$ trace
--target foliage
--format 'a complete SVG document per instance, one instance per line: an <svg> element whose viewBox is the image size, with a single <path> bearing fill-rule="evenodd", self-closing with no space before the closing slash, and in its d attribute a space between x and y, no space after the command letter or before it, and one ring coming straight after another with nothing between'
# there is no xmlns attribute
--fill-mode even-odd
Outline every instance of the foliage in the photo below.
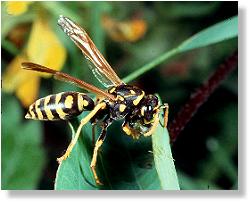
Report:
<svg viewBox="0 0 251 203"><path fill-rule="evenodd" d="M180 190L178 178L176 172L174 162L174 158L173 160L170 144L170 140L168 131L159 124L158 128L157 128L155 133L152 136L153 151L154 157L155 165L158 175L160 181L161 189L170 190ZM162 123L165 121L161 117L160 122Z"/></svg>
<svg viewBox="0 0 251 203"><path fill-rule="evenodd" d="M112 146L108 151L112 150L112 153L104 153L102 149L99 156L101 160L97 166L102 172L104 185L100 189L127 189L154 190L158 189L173 190L179 189L179 186L176 172L172 157L169 141L168 132L159 123L159 125L156 131L152 136L152 143L150 138L143 138L132 145L128 143L128 139L124 139L121 134L119 138L120 139L119 143L123 146L123 151ZM55 183L55 189L63 190L74 189L72 190L81 189L90 190L99 189L96 185L89 165L92 155L92 151L89 146L92 145L90 133L91 131L91 125L89 124L83 127L83 135L77 145L72 152L69 158L60 165L57 172L57 177ZM105 164L111 159L112 154L119 154L118 158L109 164ZM124 165L125 169L117 166L119 165ZM74 130L72 130L72 134L74 135ZM162 118L160 122L164 122ZM108 141L109 145L113 145ZM140 149L138 145L142 145ZM128 163L124 161L128 159ZM123 176L120 175L124 172ZM133 143L131 140L129 143ZM154 157L154 163L153 160L153 155ZM150 149L150 151L145 149Z"/></svg>
<svg viewBox="0 0 251 203"><path fill-rule="evenodd" d="M23 123L22 113L17 102L15 98L4 94L3 100L2 113L2 135L1 139L2 143L2 189L8 190L27 189L36 188L41 176L43 167L45 163L45 155L44 150L41 145L42 138L41 129L41 123Z"/></svg>
<svg viewBox="0 0 251 203"><path fill-rule="evenodd" d="M150 70L171 57L183 52L194 49L209 45L229 39L236 37L238 34L238 20L237 16L230 19L228 19L224 21L210 27L194 35L183 42L177 47L165 53L149 63L138 69L134 72L129 75L125 78L124 79L125 82L129 82L139 76Z"/></svg>

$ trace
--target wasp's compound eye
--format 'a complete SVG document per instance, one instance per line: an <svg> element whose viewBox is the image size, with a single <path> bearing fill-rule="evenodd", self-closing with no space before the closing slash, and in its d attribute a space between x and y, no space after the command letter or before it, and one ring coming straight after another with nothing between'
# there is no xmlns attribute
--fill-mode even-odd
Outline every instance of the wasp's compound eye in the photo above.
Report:
<svg viewBox="0 0 251 203"><path fill-rule="evenodd" d="M153 119L154 111L152 107L153 106L142 106L141 109L141 114L144 118L146 121L151 121Z"/></svg>
<svg viewBox="0 0 251 203"><path fill-rule="evenodd" d="M146 106L142 106L141 109L141 115L144 116L145 114L145 110L146 112L147 108Z"/></svg>
<svg viewBox="0 0 251 203"><path fill-rule="evenodd" d="M147 109L147 111L152 111L153 107L152 109L152 106L148 106Z"/></svg>

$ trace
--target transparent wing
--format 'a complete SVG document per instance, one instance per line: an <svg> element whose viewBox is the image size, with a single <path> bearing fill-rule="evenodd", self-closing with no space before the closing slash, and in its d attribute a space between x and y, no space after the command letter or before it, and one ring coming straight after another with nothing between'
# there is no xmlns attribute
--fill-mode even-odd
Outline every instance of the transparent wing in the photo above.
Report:
<svg viewBox="0 0 251 203"><path fill-rule="evenodd" d="M100 73L99 69L95 66L93 64L87 57L85 57L87 60L88 65L91 70L93 74L103 86L108 88L114 86L115 86L114 82L111 82L113 81L107 79L107 77L104 77L104 75Z"/></svg>
<svg viewBox="0 0 251 203"><path fill-rule="evenodd" d="M81 88L98 95L103 97L108 98L112 100L115 100L114 95L110 94L109 93L81 80L71 76L65 73L51 69L47 67L37 64L30 62L23 62L21 65L23 69L40 72L52 74L53 75L55 79L62 81L71 83Z"/></svg>
<svg viewBox="0 0 251 203"><path fill-rule="evenodd" d="M58 22L58 23L62 29L71 39L81 50L84 55L94 66L89 66L96 78L106 87L117 86L123 84L124 84L111 67L97 48L84 29L83 29L77 24L70 20L70 19L63 16L60 16Z"/></svg>

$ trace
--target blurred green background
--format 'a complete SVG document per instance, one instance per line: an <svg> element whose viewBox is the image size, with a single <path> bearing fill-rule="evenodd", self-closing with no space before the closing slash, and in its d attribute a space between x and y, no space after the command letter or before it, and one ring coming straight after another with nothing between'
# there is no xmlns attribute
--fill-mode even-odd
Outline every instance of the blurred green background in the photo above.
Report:
<svg viewBox="0 0 251 203"><path fill-rule="evenodd" d="M192 35L209 26L238 14L238 7L237 2L38 2L30 4L25 12L18 16L8 14L5 2L1 2L2 18L1 48L2 52L1 69L2 77L13 59L27 48L27 43L34 18L40 13L45 16L51 28L67 51L67 57L62 68L63 71L90 83L102 87L91 73L81 53L57 26L58 15L62 14L73 19L86 29L97 46L118 75L122 78L166 51L171 49ZM237 119L238 107L238 72L236 69L222 84L196 114L172 146L176 167L181 189L238 189L238 124ZM27 109L16 96L15 91L9 93L2 90L1 94L2 104L2 115L1 119L2 135L2 189L53 189L57 166L56 158L65 150L70 139L70 130L65 122L50 122L28 121L23 118ZM229 56L238 48L238 39L234 38L217 44L187 52L173 58L159 67L144 74L132 83L142 88L148 93L158 93L164 102L168 102L170 107L169 121L171 122L176 114L189 98L191 93ZM80 90L70 85L50 79L41 78L38 95L42 97L51 94L71 90ZM108 16L115 27L130 29L136 39L132 41L128 33L118 35L124 39L117 39L108 33L114 31L112 27L102 21L104 15ZM135 18L141 20L141 26L145 29L145 33L137 33L133 27ZM126 22L128 27L124 27L118 22ZM13 37L13 33L21 34Z"/></svg>

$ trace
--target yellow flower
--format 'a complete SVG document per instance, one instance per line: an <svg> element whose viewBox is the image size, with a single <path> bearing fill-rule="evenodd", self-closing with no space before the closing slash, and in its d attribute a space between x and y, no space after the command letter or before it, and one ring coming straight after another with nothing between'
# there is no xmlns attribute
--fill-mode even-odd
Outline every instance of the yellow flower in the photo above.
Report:
<svg viewBox="0 0 251 203"><path fill-rule="evenodd" d="M36 73L27 71L21 69L20 66L21 63L28 60L26 56L22 54L21 54L16 57L13 60L8 66L3 76L3 90L6 92L11 93L15 92L17 96L25 107L27 107L36 99L38 95L40 79Z"/></svg>
<svg viewBox="0 0 251 203"><path fill-rule="evenodd" d="M17 96L25 107L27 107L36 100L39 92L40 76L44 74L37 73L21 69L21 63L27 61L28 61L44 65L54 69L59 70L63 67L66 57L66 51L60 42L57 37L50 28L46 20L45 20L39 16L34 22L32 28L31 33L29 37L27 48L10 63L7 68L3 76L3 90L6 92L15 92Z"/></svg>
<svg viewBox="0 0 251 203"><path fill-rule="evenodd" d="M103 16L102 20L102 24L104 28L107 32L110 37L115 41L122 42L126 41L130 42L134 42L138 40L143 37L146 31L147 27L146 22L143 20L139 19L135 19L128 21L121 22L117 21L112 18L108 16Z"/></svg>
<svg viewBox="0 0 251 203"><path fill-rule="evenodd" d="M6 3L6 9L8 14L13 15L20 15L26 12L30 3L31 3L33 2L23 1L9 1L7 2Z"/></svg>
<svg viewBox="0 0 251 203"><path fill-rule="evenodd" d="M62 67L65 61L66 57L66 51L57 37L50 28L45 18L39 17L38 18L34 23L33 26L28 43L27 48L27 55L30 62L32 62L40 64L44 66L47 66L56 70L60 70ZM40 73L45 77L49 77L49 75L48 74L44 74Z"/></svg>

